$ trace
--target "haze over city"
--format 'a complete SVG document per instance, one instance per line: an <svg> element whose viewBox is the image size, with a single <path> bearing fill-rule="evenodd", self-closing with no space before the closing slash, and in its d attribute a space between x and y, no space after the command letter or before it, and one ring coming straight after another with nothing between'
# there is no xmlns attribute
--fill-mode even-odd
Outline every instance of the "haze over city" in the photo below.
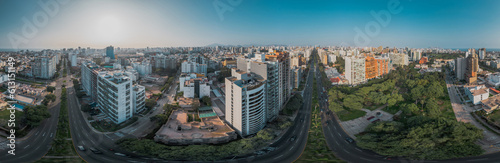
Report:
<svg viewBox="0 0 500 163"><path fill-rule="evenodd" d="M152 0L145 3L137 1L93 1L69 1L59 7L53 16L49 14L47 23L41 27L37 27L38 31L33 37L20 44L18 48L33 48L42 49L49 48L82 47L103 48L109 45L132 48L192 46L204 46L212 44L233 45L289 45L293 46L316 45L326 46L330 45L355 46L356 26L363 31L370 21L378 21L370 12L388 10L388 4L392 1L351 1L347 0L333 1L280 1L248 0L236 1L232 4L225 1L206 1L202 0L186 1L160 1ZM386 26L381 26L380 31L365 46L411 47L416 48L436 47L447 48L465 48L474 47L499 48L500 42L500 21L497 17L500 13L500 1L491 0L477 1L454 0L436 1L421 1L399 0L400 12L392 15ZM36 1L0 1L0 48L12 48L11 41L7 34L12 33L21 36L24 24L23 17L32 22L37 12L44 12L43 6ZM44 17L38 17L41 22Z"/></svg>

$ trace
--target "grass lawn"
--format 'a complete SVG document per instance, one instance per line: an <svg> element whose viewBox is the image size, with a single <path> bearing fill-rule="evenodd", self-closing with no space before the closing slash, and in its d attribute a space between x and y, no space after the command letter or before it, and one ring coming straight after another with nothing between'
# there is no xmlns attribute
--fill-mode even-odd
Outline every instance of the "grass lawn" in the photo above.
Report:
<svg viewBox="0 0 500 163"><path fill-rule="evenodd" d="M490 121L499 126L500 126L500 112L497 110L494 111L486 116Z"/></svg>
<svg viewBox="0 0 500 163"><path fill-rule="evenodd" d="M341 121L347 121L352 120L357 118L362 117L366 115L366 112L361 110L343 110L339 112L337 112L337 115Z"/></svg>
<svg viewBox="0 0 500 163"><path fill-rule="evenodd" d="M10 110L5 109L0 111L0 126L7 126L8 119L9 121L10 119ZM23 116L24 116L24 112L16 110L15 115L16 120L16 124L20 124L20 121Z"/></svg>

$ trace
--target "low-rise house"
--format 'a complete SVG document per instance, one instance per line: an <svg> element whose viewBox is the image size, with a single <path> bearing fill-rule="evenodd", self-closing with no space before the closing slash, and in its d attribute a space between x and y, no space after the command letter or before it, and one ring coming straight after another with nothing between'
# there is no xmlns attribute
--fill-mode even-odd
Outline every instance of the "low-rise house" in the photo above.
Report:
<svg viewBox="0 0 500 163"><path fill-rule="evenodd" d="M464 86L465 90L465 94L469 97L470 101L475 105L476 105L480 104L482 100L488 99L489 95L489 89L483 85L473 85L469 86Z"/></svg>
<svg viewBox="0 0 500 163"><path fill-rule="evenodd" d="M493 111L497 109L500 104L500 95L496 95L481 101L482 105L482 110L488 114L493 112Z"/></svg>

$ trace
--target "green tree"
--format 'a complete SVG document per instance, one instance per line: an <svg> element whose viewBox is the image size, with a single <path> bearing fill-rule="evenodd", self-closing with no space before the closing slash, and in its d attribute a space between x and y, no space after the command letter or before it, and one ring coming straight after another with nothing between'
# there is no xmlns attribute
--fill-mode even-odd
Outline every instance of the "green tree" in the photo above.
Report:
<svg viewBox="0 0 500 163"><path fill-rule="evenodd" d="M43 105L38 105L36 106L28 106L24 108L25 117L26 121L26 124L31 127L36 127L40 125L41 121L50 117L51 116L47 108L47 106Z"/></svg>
<svg viewBox="0 0 500 163"><path fill-rule="evenodd" d="M350 109L353 109L358 110L363 108L363 106L361 102L362 101L359 96L353 95L349 95L345 97L343 102L344 106Z"/></svg>
<svg viewBox="0 0 500 163"><path fill-rule="evenodd" d="M53 93L53 92L56 88L51 86L47 86L46 91L47 89L47 92Z"/></svg>
<svg viewBox="0 0 500 163"><path fill-rule="evenodd" d="M205 105L210 106L212 105L210 97L206 96L203 96L201 100Z"/></svg>
<svg viewBox="0 0 500 163"><path fill-rule="evenodd" d="M145 102L145 106L149 108L153 108L156 104L157 106L157 104L156 100L152 99L146 99Z"/></svg>

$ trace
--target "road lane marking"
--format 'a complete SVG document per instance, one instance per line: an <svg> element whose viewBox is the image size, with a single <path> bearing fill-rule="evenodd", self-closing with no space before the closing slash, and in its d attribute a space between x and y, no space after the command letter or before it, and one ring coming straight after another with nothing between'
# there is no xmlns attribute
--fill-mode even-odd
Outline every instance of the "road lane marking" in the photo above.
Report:
<svg viewBox="0 0 500 163"><path fill-rule="evenodd" d="M466 160L469 161L478 161L487 160L489 158L481 158L483 159L478 159Z"/></svg>
<svg viewBox="0 0 500 163"><path fill-rule="evenodd" d="M46 133L44 132L42 136L43 137L44 137Z"/></svg>
<svg viewBox="0 0 500 163"><path fill-rule="evenodd" d="M38 132L34 135L38 135L39 134L39 130Z"/></svg>
<svg viewBox="0 0 500 163"><path fill-rule="evenodd" d="M363 151L357 148L354 148L357 150L361 152Z"/></svg>
<svg viewBox="0 0 500 163"><path fill-rule="evenodd" d="M361 157L358 158L371 162L373 162L373 160L368 159Z"/></svg>
<svg viewBox="0 0 500 163"><path fill-rule="evenodd" d="M25 149L31 145L28 145L23 148L24 149Z"/></svg>
<svg viewBox="0 0 500 163"><path fill-rule="evenodd" d="M344 149L345 152L350 154L350 152L348 152L348 151Z"/></svg>
<svg viewBox="0 0 500 163"><path fill-rule="evenodd" d="M336 133L340 136L342 135L340 133Z"/></svg>

